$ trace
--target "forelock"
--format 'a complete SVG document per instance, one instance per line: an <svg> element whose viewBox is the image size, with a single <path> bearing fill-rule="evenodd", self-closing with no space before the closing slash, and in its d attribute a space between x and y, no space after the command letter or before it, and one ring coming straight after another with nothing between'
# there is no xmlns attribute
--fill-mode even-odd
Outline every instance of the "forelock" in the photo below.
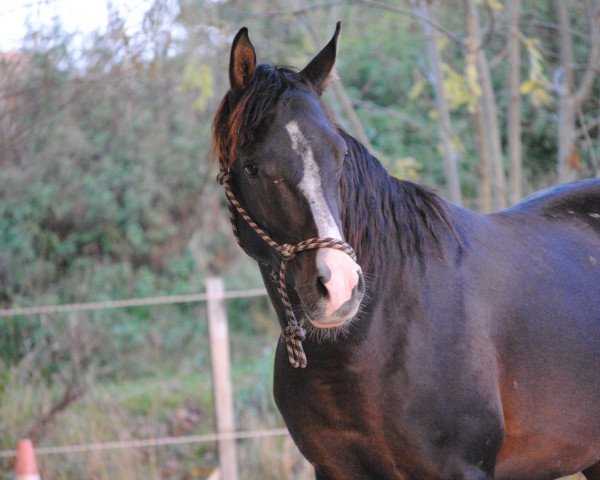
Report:
<svg viewBox="0 0 600 480"><path fill-rule="evenodd" d="M283 92L297 84L292 77L293 72L292 68L263 64L258 66L254 75L249 85L240 95L230 90L225 96L216 112L212 127L213 133L213 150L220 160L228 166L231 165L241 150L248 146L256 137L259 128L266 118L273 113L276 105Z"/></svg>

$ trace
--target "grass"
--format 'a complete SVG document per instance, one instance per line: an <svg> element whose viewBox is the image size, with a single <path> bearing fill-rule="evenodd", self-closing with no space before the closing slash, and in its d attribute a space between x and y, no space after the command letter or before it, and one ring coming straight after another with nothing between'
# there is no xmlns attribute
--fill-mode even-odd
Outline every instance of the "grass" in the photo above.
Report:
<svg viewBox="0 0 600 480"><path fill-rule="evenodd" d="M177 408L187 400L195 400L211 417L213 412L211 378L209 372L183 375L175 373L161 373L154 376L135 379L126 382L112 383L98 386L95 390L95 394L100 398L108 398L121 405L131 416L136 417L140 416L145 417L155 414L158 419L165 420L169 412Z"/></svg>
<svg viewBox="0 0 600 480"><path fill-rule="evenodd" d="M170 436L206 434L214 432L214 411L211 372L205 361L195 371L188 368L171 369L172 363L150 355L139 369L141 375L116 376L113 380L107 379L90 384L86 393L58 416L45 431L37 446L75 445L97 442ZM127 449L39 456L38 461L44 480L89 479L165 479L182 480L204 478L217 466L217 445L213 442L186 445ZM237 430L249 430L284 426L272 399L273 337L250 338L232 334L232 345L247 342L242 356L239 349L232 355L236 361L232 366L232 377ZM0 440L2 449L12 449L39 413L48 409L61 394L60 388L30 371L24 372L17 366L9 370L3 383L4 393L0 401ZM291 440L283 438L239 440L240 479L296 479L313 478ZM13 478L11 461L0 462L0 479Z"/></svg>

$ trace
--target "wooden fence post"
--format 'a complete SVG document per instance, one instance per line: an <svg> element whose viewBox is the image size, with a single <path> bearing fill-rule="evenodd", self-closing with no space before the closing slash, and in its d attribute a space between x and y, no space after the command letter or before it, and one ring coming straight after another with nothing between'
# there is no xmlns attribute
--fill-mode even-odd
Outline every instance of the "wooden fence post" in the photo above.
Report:
<svg viewBox="0 0 600 480"><path fill-rule="evenodd" d="M217 433L223 435L233 435L235 430L230 365L230 360L228 330L228 324L224 300L224 284L222 278L212 277L206 280L206 285L210 344L212 367L214 398L216 417ZM218 440L220 470L221 478L225 480L238 480L238 474L236 442L234 438Z"/></svg>

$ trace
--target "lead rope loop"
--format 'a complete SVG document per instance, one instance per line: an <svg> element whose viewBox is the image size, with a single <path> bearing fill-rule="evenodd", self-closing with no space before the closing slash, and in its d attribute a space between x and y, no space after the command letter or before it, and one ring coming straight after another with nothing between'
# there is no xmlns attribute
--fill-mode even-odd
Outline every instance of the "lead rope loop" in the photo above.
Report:
<svg viewBox="0 0 600 480"><path fill-rule="evenodd" d="M227 199L229 217L235 238L240 247L245 251L241 243L235 223L234 214L236 210L253 230L270 246L283 256L279 271L272 270L271 279L276 283L278 292L285 309L288 324L282 332L288 354L288 360L293 368L306 368L307 360L302 344L306 336L306 330L298 323L288 296L285 274L288 261L294 258L297 253L308 250L322 248L333 248L343 251L356 261L356 254L350 245L340 240L332 238L313 238L302 241L294 245L277 243L262 229L254 221L237 200L231 189L230 181L231 177L229 170L226 166L226 162L222 158L220 171L216 180L224 187Z"/></svg>

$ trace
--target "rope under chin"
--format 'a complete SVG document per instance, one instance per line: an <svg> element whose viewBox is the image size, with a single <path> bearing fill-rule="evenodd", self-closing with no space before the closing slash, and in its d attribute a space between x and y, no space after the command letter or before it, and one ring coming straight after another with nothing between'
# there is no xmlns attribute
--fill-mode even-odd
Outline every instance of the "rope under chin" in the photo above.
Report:
<svg viewBox="0 0 600 480"><path fill-rule="evenodd" d="M299 253L304 251L322 248L334 248L347 254L356 262L356 254L350 245L341 240L333 238L312 238L295 244L279 243L273 240L251 217L238 201L231 189L231 174L224 161L221 161L221 168L216 180L224 187L227 198L229 216L235 238L242 249L248 253L241 243L235 223L235 211L237 211L250 227L272 248L282 256L279 272L272 270L272 279L277 285L277 290L285 309L288 324L282 333L287 349L289 363L295 368L306 368L307 360L302 344L306 336L306 330L298 323L289 299L285 276L287 263Z"/></svg>

